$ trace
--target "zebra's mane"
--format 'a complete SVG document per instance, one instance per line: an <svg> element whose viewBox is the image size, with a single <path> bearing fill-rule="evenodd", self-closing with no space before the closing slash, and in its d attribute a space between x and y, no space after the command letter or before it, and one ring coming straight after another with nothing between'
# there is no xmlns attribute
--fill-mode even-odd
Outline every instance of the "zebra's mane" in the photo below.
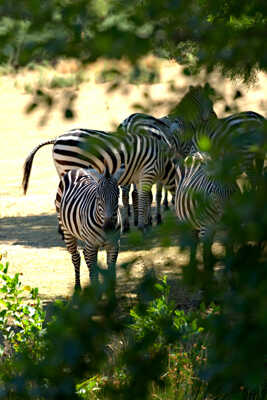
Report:
<svg viewBox="0 0 267 400"><path fill-rule="evenodd" d="M172 119L178 117L182 121L185 119L189 121L191 113L197 113L201 115L201 117L208 112L215 114L213 108L213 104L210 98L211 90L207 84L203 88L200 84L196 86L190 86L187 92L182 98L180 102L171 110L169 115Z"/></svg>

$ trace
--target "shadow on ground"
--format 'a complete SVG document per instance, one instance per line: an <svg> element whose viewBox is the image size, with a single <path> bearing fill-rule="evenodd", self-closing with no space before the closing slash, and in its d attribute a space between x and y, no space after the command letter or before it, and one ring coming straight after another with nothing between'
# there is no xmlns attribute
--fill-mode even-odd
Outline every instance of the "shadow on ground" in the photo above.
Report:
<svg viewBox="0 0 267 400"><path fill-rule="evenodd" d="M116 293L117 304L115 313L117 318L120 319L129 318L130 311L137 303L138 299L143 301L148 299L145 298L141 283L142 279L135 279L129 280L121 279L117 282ZM167 283L170 289L169 296L169 300L174 303L175 309L181 309L185 311L189 311L198 307L201 301L201 295L200 291L192 292L185 288L181 280L181 276L175 272L168 274ZM43 297L42 300L43 306L46 313L46 320L49 321L54 314L55 305L55 301L59 301L63 304L67 304L71 300L64 297L57 297L52 300L48 296L47 298ZM157 275L156 270L155 273Z"/></svg>
<svg viewBox="0 0 267 400"><path fill-rule="evenodd" d="M57 220L56 213L52 215L43 215L20 217L8 217L0 219L0 242L4 244L6 241L10 244L22 246L28 246L40 248L59 247L65 247L64 243L57 231Z"/></svg>
<svg viewBox="0 0 267 400"><path fill-rule="evenodd" d="M57 230L58 228L57 218L56 214L40 214L42 215L10 217L5 217L0 219L0 242L3 244L8 243L8 244L31 247L41 248L66 247L60 235ZM121 251L149 250L160 245L157 233L154 228L150 228L142 238L135 243L134 241L128 241L128 234L126 233L121 236ZM138 232L136 227L134 227L130 218L131 232ZM155 209L153 206L152 210L152 214L154 214Z"/></svg>

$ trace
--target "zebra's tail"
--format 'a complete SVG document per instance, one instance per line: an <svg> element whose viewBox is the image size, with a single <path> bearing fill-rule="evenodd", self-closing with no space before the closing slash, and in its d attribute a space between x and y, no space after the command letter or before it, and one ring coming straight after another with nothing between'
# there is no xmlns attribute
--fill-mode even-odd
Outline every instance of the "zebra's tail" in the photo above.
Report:
<svg viewBox="0 0 267 400"><path fill-rule="evenodd" d="M54 139L42 143L35 147L29 155L26 160L23 167L23 176L22 185L24 193L25 194L26 194L32 166L33 160L34 157L37 151L42 147L49 144L54 144L56 139Z"/></svg>

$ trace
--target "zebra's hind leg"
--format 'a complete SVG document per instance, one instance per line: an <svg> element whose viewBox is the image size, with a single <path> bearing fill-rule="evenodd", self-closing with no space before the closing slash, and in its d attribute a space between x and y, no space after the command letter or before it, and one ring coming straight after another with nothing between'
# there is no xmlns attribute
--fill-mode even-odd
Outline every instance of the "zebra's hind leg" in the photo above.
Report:
<svg viewBox="0 0 267 400"><path fill-rule="evenodd" d="M62 230L63 235L66 246L68 251L71 255L72 259L72 262L74 266L75 274L75 290L79 290L81 289L80 280L80 266L81 258L77 248L77 240L73 235L68 232L64 230Z"/></svg>
<svg viewBox="0 0 267 400"><path fill-rule="evenodd" d="M146 227L148 226L149 220L149 216L150 212L149 211L151 207L150 206L151 195L150 193L152 184L149 182L143 182L141 181L138 186L138 229L144 232Z"/></svg>
<svg viewBox="0 0 267 400"><path fill-rule="evenodd" d="M160 224L162 221L161 213L161 209L162 191L163 185L159 182L157 182L156 189L156 218L157 224Z"/></svg>
<svg viewBox="0 0 267 400"><path fill-rule="evenodd" d="M176 192L172 193L172 198L171 202L174 207L175 203L175 193Z"/></svg>
<svg viewBox="0 0 267 400"><path fill-rule="evenodd" d="M59 212L57 213L58 227L58 232L61 236L62 240L64 240L64 228L63 228Z"/></svg>
<svg viewBox="0 0 267 400"><path fill-rule="evenodd" d="M98 273L97 258L98 248L86 244L85 248L84 249L84 256L89 272L89 277L92 284L97 284L98 282Z"/></svg>
<svg viewBox="0 0 267 400"><path fill-rule="evenodd" d="M123 215L122 222L122 231L125 232L129 231L130 229L129 218L130 214L129 195L130 190L130 186L131 185L121 186L122 194L123 211L122 214Z"/></svg>
<svg viewBox="0 0 267 400"><path fill-rule="evenodd" d="M137 226L138 224L138 191L136 186L134 183L134 188L132 192L132 202L134 214L134 225Z"/></svg>
<svg viewBox="0 0 267 400"><path fill-rule="evenodd" d="M168 191L165 187L164 193L164 197L163 201L164 209L167 210L169 209L168 196Z"/></svg>
<svg viewBox="0 0 267 400"><path fill-rule="evenodd" d="M151 189L149 193L148 204L148 225L152 226L152 220L151 209L153 200L153 196L152 191Z"/></svg>

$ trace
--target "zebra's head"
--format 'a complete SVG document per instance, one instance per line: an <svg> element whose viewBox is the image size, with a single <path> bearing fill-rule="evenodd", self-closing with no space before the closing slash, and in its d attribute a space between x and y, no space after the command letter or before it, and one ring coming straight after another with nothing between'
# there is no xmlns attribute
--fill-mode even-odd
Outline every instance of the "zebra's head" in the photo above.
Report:
<svg viewBox="0 0 267 400"><path fill-rule="evenodd" d="M214 118L217 118L216 114L213 109L213 104L210 98L213 90L207 83L204 87L200 86L190 86L188 91L177 106L172 110L168 116L161 118L162 121L169 126L169 131L174 138L177 149L180 149L183 156L187 156L191 149L193 143L192 141L196 128L200 125Z"/></svg>
<svg viewBox="0 0 267 400"><path fill-rule="evenodd" d="M106 166L103 174L101 174L95 170L90 170L90 175L97 181L96 192L96 214L98 218L98 221L106 232L112 231L116 228L118 220L118 210L119 192L118 181L124 172L124 168L121 168L111 175L107 166Z"/></svg>
<svg viewBox="0 0 267 400"><path fill-rule="evenodd" d="M169 116L171 119L180 118L187 123L191 124L194 129L199 123L207 121L217 116L213 108L213 104L210 98L211 94L215 91L207 84L203 87L199 85L195 86L190 86L188 92L184 96L176 107L172 109Z"/></svg>

